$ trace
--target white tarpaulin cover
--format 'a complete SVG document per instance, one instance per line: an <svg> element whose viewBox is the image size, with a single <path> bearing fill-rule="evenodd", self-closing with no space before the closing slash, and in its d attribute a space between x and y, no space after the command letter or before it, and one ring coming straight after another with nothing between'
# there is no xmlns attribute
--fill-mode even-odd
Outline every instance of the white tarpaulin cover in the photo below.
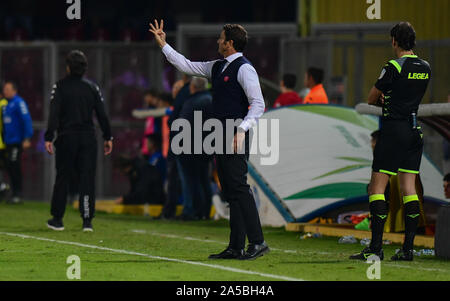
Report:
<svg viewBox="0 0 450 301"><path fill-rule="evenodd" d="M279 161L274 165L262 165L260 159L267 156L255 154L250 156L249 181L256 195L257 201L267 207L265 211L269 212L275 210L284 218L284 222L296 221L306 221L332 208L338 203L344 204L346 200L367 196L367 185L370 179L372 160L372 151L370 143L370 134L378 128L378 122L376 118L358 114L354 109L330 105L296 105L268 111L263 115L262 119L267 119L270 126L270 119L279 119ZM423 156L420 170L425 196L445 200L442 187L442 175L426 156ZM266 216L259 209L263 224L281 225L282 221L265 223ZM271 206L263 203L270 202Z"/></svg>

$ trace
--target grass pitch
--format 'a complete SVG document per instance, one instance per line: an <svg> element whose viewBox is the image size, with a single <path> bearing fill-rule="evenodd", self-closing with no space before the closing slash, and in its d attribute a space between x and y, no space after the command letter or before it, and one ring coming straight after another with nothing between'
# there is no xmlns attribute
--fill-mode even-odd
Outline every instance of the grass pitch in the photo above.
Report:
<svg viewBox="0 0 450 301"><path fill-rule="evenodd" d="M210 221L188 222L152 220L146 217L106 214L98 213L93 222L94 233L82 233L81 228L81 220L78 212L71 208L67 208L64 231L58 232L47 229L46 222L49 217L49 204L28 202L23 205L0 204L0 280L67 280L66 272L70 265L66 261L69 255L78 255L81 261L81 280L153 280L184 281L201 280L224 281L233 280L237 281L298 280L367 280L366 271L369 265L363 262L350 261L347 256L362 249L361 244L340 245L337 238L325 237L300 240L300 234L287 232L282 228L264 228L265 238L272 250L269 254L254 261L222 260L207 260L209 254L221 251L226 247L229 233L228 221ZM381 280L450 280L450 262L428 256L416 257L414 262L391 262L389 259L399 245L391 245L384 248L386 258L381 265Z"/></svg>

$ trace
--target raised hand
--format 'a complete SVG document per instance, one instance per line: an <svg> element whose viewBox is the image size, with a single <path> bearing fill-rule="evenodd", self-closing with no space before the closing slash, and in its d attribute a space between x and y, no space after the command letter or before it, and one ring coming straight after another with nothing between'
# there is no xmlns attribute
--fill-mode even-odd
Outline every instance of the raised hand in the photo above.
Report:
<svg viewBox="0 0 450 301"><path fill-rule="evenodd" d="M157 21L155 18L154 23L155 24L149 23L150 29L149 27L149 31L153 33L156 41L161 48L165 46L166 44L166 35L164 31L163 30L164 23L162 19L160 22L160 24L159 25Z"/></svg>

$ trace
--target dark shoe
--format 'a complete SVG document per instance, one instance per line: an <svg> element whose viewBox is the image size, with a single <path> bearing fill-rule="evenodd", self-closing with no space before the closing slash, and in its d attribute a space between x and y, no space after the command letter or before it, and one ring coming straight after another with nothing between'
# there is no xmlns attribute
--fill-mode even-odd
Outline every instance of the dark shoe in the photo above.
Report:
<svg viewBox="0 0 450 301"><path fill-rule="evenodd" d="M244 254L244 255L239 258L241 260L253 260L269 252L270 250L268 246L268 245L264 242L260 244L249 244L247 250Z"/></svg>
<svg viewBox="0 0 450 301"><path fill-rule="evenodd" d="M237 259L244 255L244 251L243 249L239 250L235 250L230 248L228 248L222 252L218 254L213 254L208 257L208 259Z"/></svg>
<svg viewBox="0 0 450 301"><path fill-rule="evenodd" d="M53 230L58 231L62 231L64 230L64 226L62 220L59 220L54 218L47 221L47 227Z"/></svg>
<svg viewBox="0 0 450 301"><path fill-rule="evenodd" d="M355 254L354 254L349 257L349 259L360 260L366 261L370 256L374 255L378 256L382 261L384 258L384 254L382 248L379 252L375 252L373 251L368 247L359 253Z"/></svg>
<svg viewBox="0 0 450 301"><path fill-rule="evenodd" d="M413 261L413 250L411 250L405 251L401 249L397 251L395 255L391 257L391 260L394 261Z"/></svg>
<svg viewBox="0 0 450 301"><path fill-rule="evenodd" d="M93 232L93 227L91 222L92 221L88 219L84 219L83 222L83 232Z"/></svg>

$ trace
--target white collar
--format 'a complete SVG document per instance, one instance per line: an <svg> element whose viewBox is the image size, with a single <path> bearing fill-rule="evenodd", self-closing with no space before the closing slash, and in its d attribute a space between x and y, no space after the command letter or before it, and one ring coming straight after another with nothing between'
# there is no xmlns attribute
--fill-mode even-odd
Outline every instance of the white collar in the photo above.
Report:
<svg viewBox="0 0 450 301"><path fill-rule="evenodd" d="M226 59L228 63L230 63L239 57L243 56L243 53L241 52L237 52L233 54L228 56L229 57L224 58Z"/></svg>

